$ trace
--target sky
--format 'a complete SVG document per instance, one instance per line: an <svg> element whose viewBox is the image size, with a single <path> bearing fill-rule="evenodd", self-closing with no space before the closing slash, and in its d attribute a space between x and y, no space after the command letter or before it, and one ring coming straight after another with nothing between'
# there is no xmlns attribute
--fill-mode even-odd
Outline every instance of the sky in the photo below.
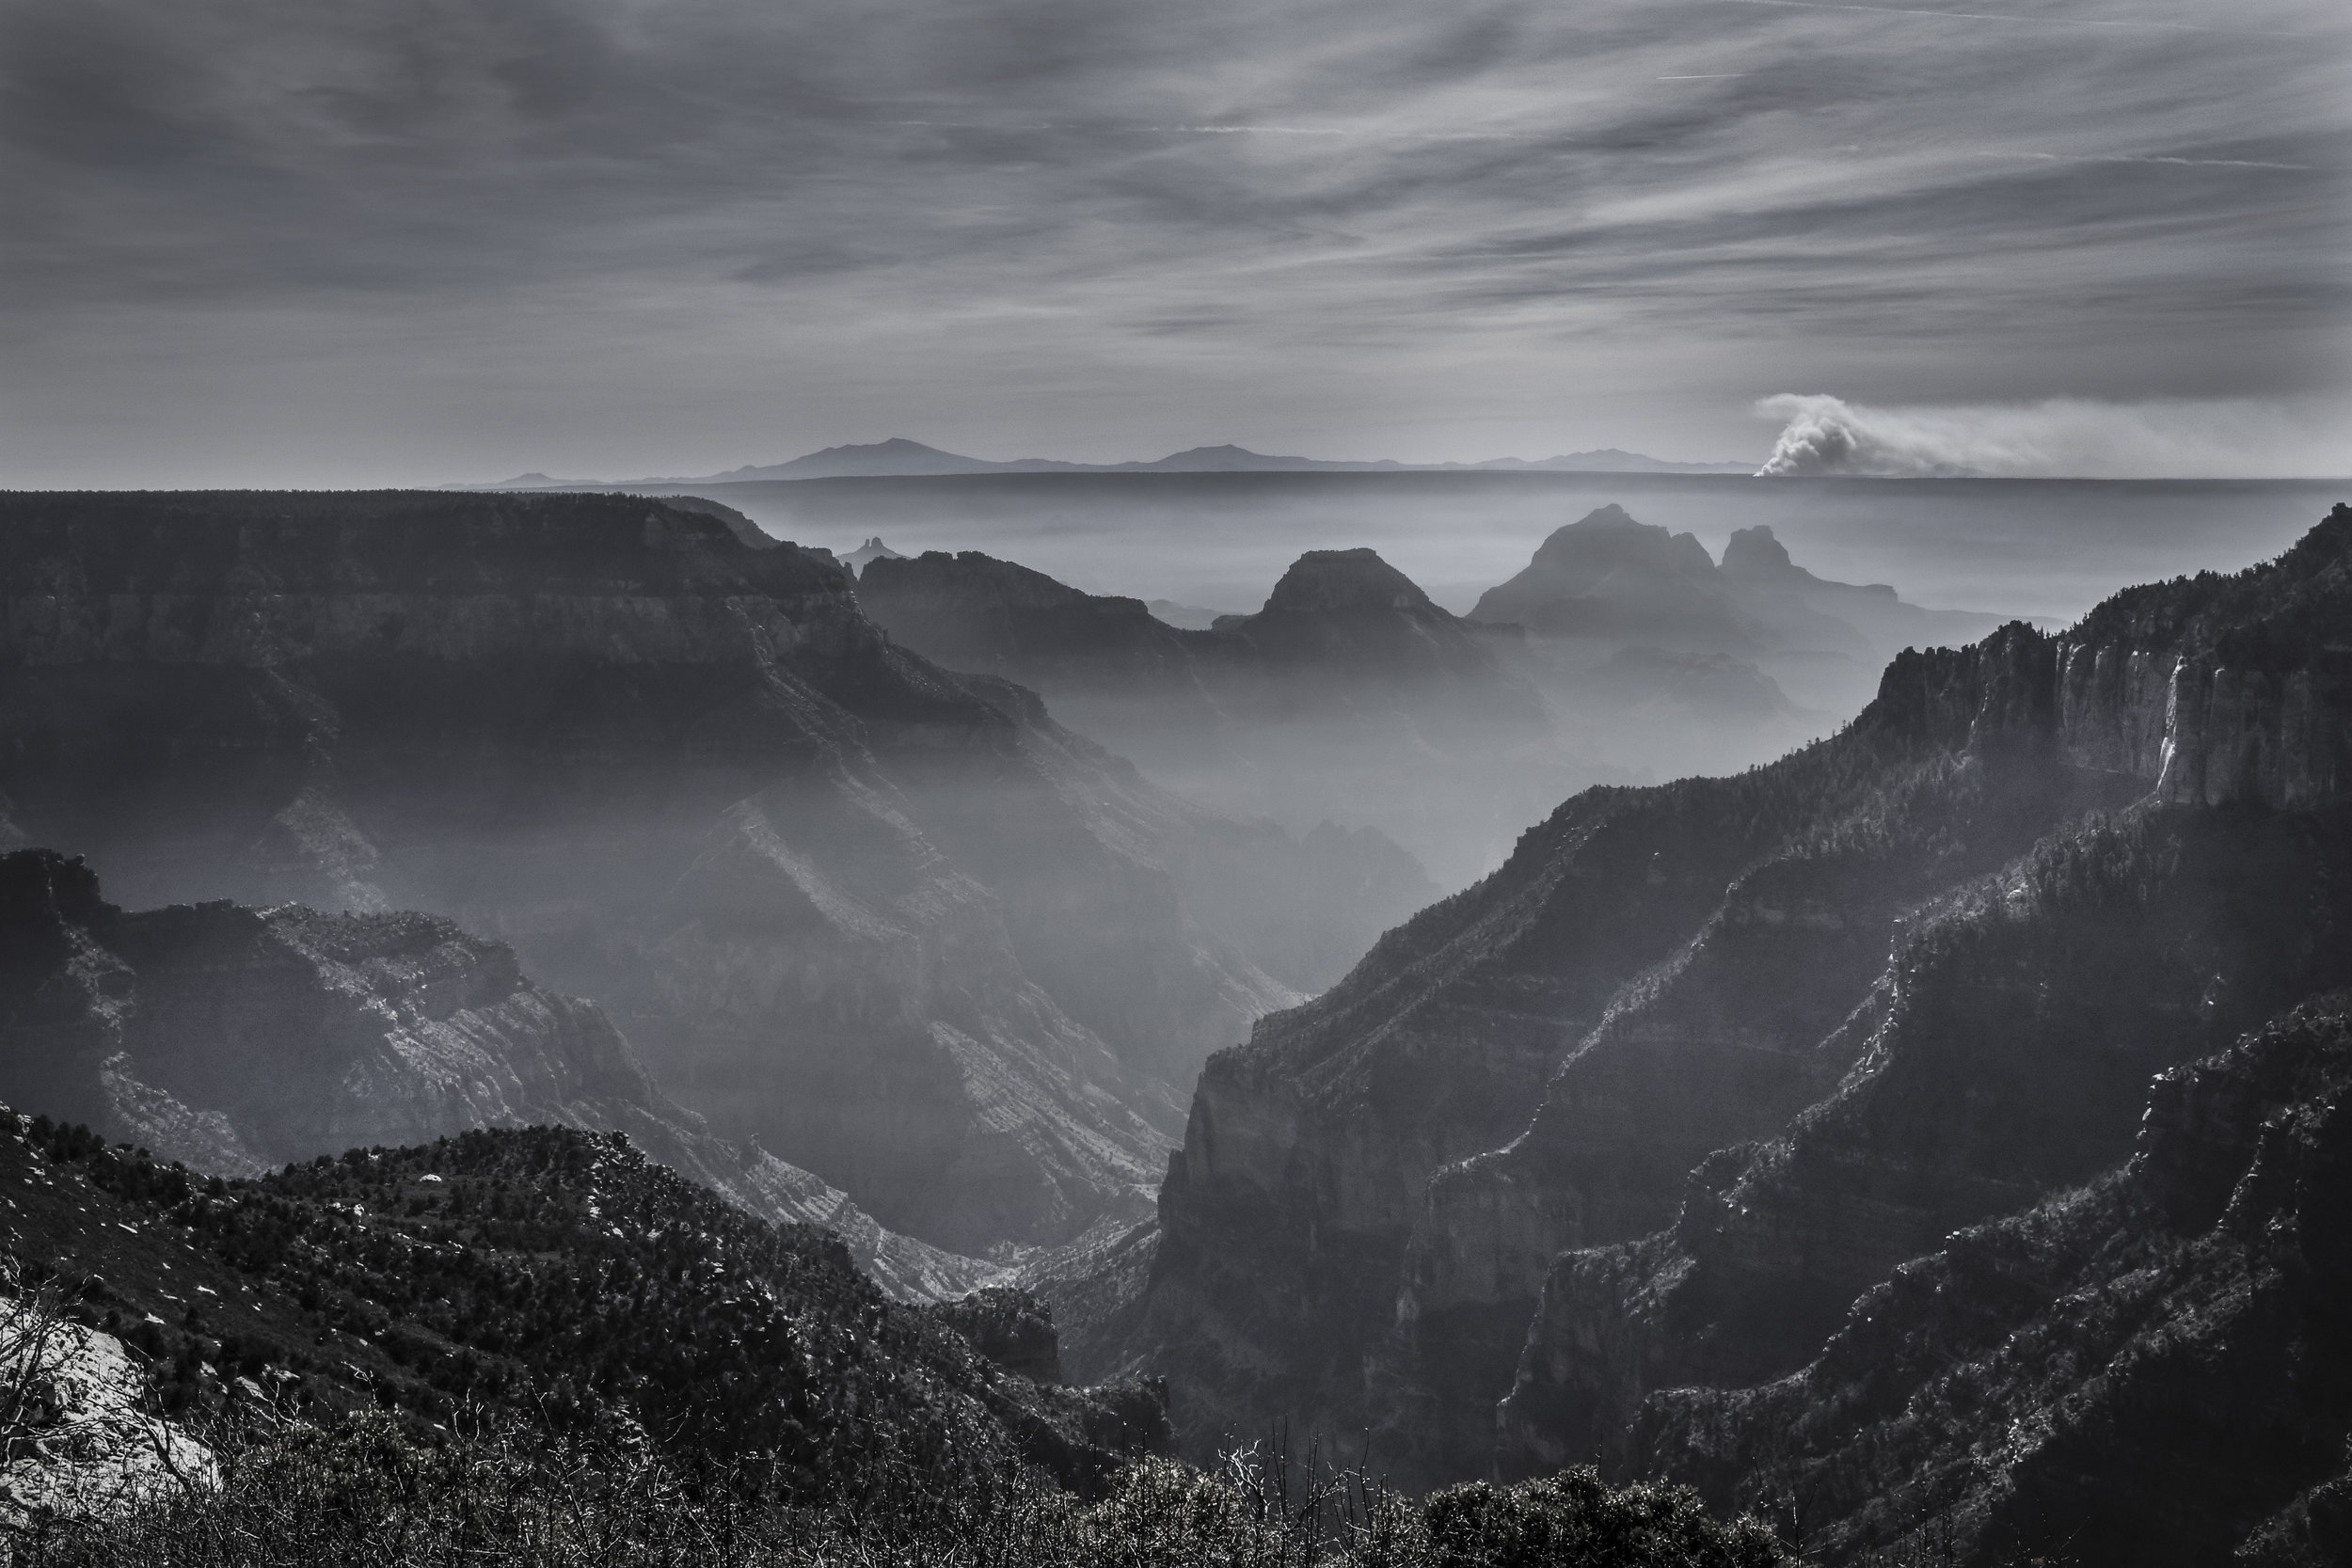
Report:
<svg viewBox="0 0 2352 1568"><path fill-rule="evenodd" d="M2340 0L1966 0L1954 8L1733 0L0 0L0 486L355 485L709 472L896 435L978 456L1121 461L1218 441L1321 457L1464 462L1616 446L1669 458L1770 462L1777 472L2346 475L2352 467L2352 13Z"/></svg>

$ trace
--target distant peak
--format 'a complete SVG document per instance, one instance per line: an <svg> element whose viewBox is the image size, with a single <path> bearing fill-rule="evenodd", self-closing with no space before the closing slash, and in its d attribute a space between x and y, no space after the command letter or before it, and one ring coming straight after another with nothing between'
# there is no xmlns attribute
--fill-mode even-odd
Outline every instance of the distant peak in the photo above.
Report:
<svg viewBox="0 0 2352 1568"><path fill-rule="evenodd" d="M1619 566L1637 565L1643 569L1700 578L1710 578L1716 570L1714 560L1693 535L1639 522L1616 503L1609 503L1555 531L1537 547L1529 570L1552 578L1568 578L1588 585Z"/></svg>
<svg viewBox="0 0 2352 1568"><path fill-rule="evenodd" d="M878 442L832 446L779 464L742 467L710 478L721 483L777 479L949 474L987 471L1003 466L942 451L903 436L893 436Z"/></svg>
<svg viewBox="0 0 2352 1568"><path fill-rule="evenodd" d="M1311 551L1303 554L1279 580L1266 601L1265 610L1314 613L1370 610L1428 610L1436 608L1420 587L1369 547Z"/></svg>
<svg viewBox="0 0 2352 1568"><path fill-rule="evenodd" d="M1809 576L1795 566L1786 546L1778 541L1770 526L1762 525L1734 531L1724 547L1721 569L1727 575L1748 579L1765 579Z"/></svg>
<svg viewBox="0 0 2352 1568"><path fill-rule="evenodd" d="M838 454L865 454L903 456L923 455L954 455L906 437L893 436L875 443L839 445L822 450L815 455Z"/></svg>
<svg viewBox="0 0 2352 1568"><path fill-rule="evenodd" d="M1592 511L1570 527L1581 528L1636 528L1645 526L1640 524L1617 503L1608 503Z"/></svg>
<svg viewBox="0 0 2352 1568"><path fill-rule="evenodd" d="M1673 536L1668 529L1639 522L1615 502L1593 510L1573 523L1563 525L1549 535L1538 548L1535 559L1540 562L1549 557L1584 554L1595 548L1620 549L1645 544L1662 548Z"/></svg>
<svg viewBox="0 0 2352 1568"><path fill-rule="evenodd" d="M905 556L887 546L879 535L870 536L857 548L842 557L843 563L853 572L860 572L872 562L878 560L904 560Z"/></svg>

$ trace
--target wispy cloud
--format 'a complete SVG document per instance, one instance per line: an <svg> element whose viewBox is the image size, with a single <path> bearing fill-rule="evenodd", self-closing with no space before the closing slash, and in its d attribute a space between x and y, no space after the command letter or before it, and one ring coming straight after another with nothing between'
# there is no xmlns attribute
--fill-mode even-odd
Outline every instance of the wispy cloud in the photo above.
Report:
<svg viewBox="0 0 2352 1568"><path fill-rule="evenodd" d="M541 466L697 472L918 423L950 446L1115 455L1202 439L1450 458L1616 445L1705 457L1755 450L1749 404L1788 384L1863 388L1867 405L1945 406L2067 394L2097 400L2335 397L2344 388L2352 286L2352 104L2341 89L2352 22L2332 0L2154 0L2124 16L2091 0L2020 0L2011 10L1772 0L1581 0L1572 8L1348 0L1107 8L1083 0L18 0L0 9L0 483L403 477Z"/></svg>
<svg viewBox="0 0 2352 1568"><path fill-rule="evenodd" d="M2315 166L2259 160L2218 158L2197 158L2169 155L2120 153L2062 153L2017 150L1979 152L1976 156L2051 163L2113 163L2202 167L2246 168L2294 171L2309 171Z"/></svg>
<svg viewBox="0 0 2352 1568"><path fill-rule="evenodd" d="M2287 39L2311 38L2312 34L2214 24L2183 23L2146 18L2109 18L2062 14L1964 11L1953 9L1837 3L1837 0L1708 0L1712 3L1916 17L1940 18L2047 27L2110 28L2148 32L2205 33Z"/></svg>

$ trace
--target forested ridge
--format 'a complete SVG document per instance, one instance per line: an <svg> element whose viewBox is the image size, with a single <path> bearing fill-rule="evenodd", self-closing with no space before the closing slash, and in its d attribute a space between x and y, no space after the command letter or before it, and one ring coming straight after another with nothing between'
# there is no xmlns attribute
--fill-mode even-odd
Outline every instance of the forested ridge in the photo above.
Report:
<svg viewBox="0 0 2352 1568"><path fill-rule="evenodd" d="M19 1289L131 1345L153 1380L153 1408L215 1443L219 1473L125 1512L33 1522L17 1560L41 1563L637 1562L1354 1563L1486 1568L1556 1560L1768 1568L1783 1556L1762 1526L1719 1522L1685 1489L1605 1487L1587 1472L1502 1490L1471 1486L1419 1503L1271 1438L1204 1472L1167 1460L1164 1395L1148 1383L1080 1390L1052 1385L1051 1319L1033 1299L1004 1290L937 1308L896 1305L858 1273L830 1233L749 1218L609 1135L547 1129L475 1132L417 1148L359 1149L242 1181L202 1178L72 1125L12 1115L0 1123L0 1188Z"/></svg>

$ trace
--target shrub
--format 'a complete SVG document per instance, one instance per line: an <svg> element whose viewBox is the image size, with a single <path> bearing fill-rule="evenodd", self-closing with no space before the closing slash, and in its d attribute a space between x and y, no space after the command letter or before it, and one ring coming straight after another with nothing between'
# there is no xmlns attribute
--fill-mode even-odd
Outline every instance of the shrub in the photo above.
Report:
<svg viewBox="0 0 2352 1568"><path fill-rule="evenodd" d="M1590 1469L1511 1487L1459 1486L1419 1504L1357 1476L1253 1449L1209 1472L1160 1458L1130 1465L1091 1505L1031 1471L1001 1473L942 1497L936 1478L909 1468L854 1504L808 1507L759 1463L682 1458L628 1436L584 1438L510 1424L429 1447L413 1442L390 1418L362 1415L326 1426L295 1425L221 1443L220 1481L110 1518L53 1523L19 1543L15 1562L32 1568L1785 1568L1789 1560L1759 1524L1714 1522L1686 1488L1608 1488Z"/></svg>
<svg viewBox="0 0 2352 1568"><path fill-rule="evenodd" d="M1726 1525L1710 1516L1692 1489L1647 1483L1612 1489L1587 1467L1502 1489L1479 1481L1434 1494L1423 1511L1429 1543L1428 1568L1550 1568L1554 1565L1605 1564L1620 1568L1771 1568L1788 1559L1769 1528L1750 1518Z"/></svg>

